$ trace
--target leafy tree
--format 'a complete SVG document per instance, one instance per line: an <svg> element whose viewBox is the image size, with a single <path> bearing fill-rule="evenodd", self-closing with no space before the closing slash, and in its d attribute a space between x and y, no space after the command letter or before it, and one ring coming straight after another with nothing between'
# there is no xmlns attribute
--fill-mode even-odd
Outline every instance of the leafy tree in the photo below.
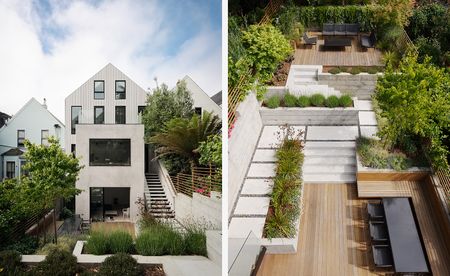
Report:
<svg viewBox="0 0 450 276"><path fill-rule="evenodd" d="M193 100L189 91L184 81L180 81L173 90L168 89L167 85L163 84L152 91L154 92L147 97L147 106L142 117L145 128L145 134L147 139L163 129L165 123L174 118L191 118L193 114Z"/></svg>
<svg viewBox="0 0 450 276"><path fill-rule="evenodd" d="M378 28L381 30L386 26L399 26L403 27L408 25L409 21L408 20L411 15L412 15L414 6L414 0L378 0L377 3L379 8L375 10L374 19L376 20Z"/></svg>
<svg viewBox="0 0 450 276"><path fill-rule="evenodd" d="M199 148L198 146L198 151L200 154L199 164L203 165L214 165L218 167L222 167L222 138L220 134L209 135L206 141L201 142Z"/></svg>
<svg viewBox="0 0 450 276"><path fill-rule="evenodd" d="M450 75L441 69L431 64L428 56L422 64L417 61L417 55L409 54L400 62L397 72L393 70L392 66L388 65L385 74L378 80L375 98L381 110L381 117L386 119L387 123L382 126L380 134L387 145L401 147L405 149L414 148L418 143L422 144L434 167L444 169L448 168L447 157L449 153L448 145L445 145L450 126L450 103L449 99L450 91Z"/></svg>
<svg viewBox="0 0 450 276"><path fill-rule="evenodd" d="M199 163L200 153L197 150L202 141L206 141L209 135L218 133L221 128L221 123L219 118L211 113L206 112L201 116L195 115L189 120L181 118L175 118L166 123L166 125L164 129L150 138L150 143L155 144L157 148L156 151L158 159L168 154L175 154L187 158L192 166Z"/></svg>

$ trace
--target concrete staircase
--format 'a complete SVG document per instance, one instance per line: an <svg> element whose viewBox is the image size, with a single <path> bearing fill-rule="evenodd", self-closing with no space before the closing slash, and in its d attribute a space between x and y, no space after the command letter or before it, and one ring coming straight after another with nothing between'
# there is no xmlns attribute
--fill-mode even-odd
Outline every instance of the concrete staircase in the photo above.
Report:
<svg viewBox="0 0 450 276"><path fill-rule="evenodd" d="M304 183L352 183L356 182L356 174L355 141L341 141L337 142L333 141L306 141L304 150L305 158L303 168L303 179Z"/></svg>
<svg viewBox="0 0 450 276"><path fill-rule="evenodd" d="M289 74L287 82L287 87L291 93L298 96L301 95L311 95L317 93L323 94L325 96L335 95L337 96L341 95L340 91L333 88L323 84L318 84L318 80L317 77L320 72L322 72L322 66L306 65L292 65Z"/></svg>
<svg viewBox="0 0 450 276"><path fill-rule="evenodd" d="M169 200L168 200L164 190L157 174L145 174L147 184L145 188L145 192L147 208L149 209L151 214L156 218L161 219L166 219L175 218L175 213Z"/></svg>

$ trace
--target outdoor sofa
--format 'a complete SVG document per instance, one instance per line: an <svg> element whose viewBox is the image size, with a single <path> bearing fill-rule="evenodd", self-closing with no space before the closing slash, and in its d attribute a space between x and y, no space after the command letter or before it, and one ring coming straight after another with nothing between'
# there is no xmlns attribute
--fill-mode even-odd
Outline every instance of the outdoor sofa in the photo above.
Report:
<svg viewBox="0 0 450 276"><path fill-rule="evenodd" d="M359 34L359 28L360 28L359 24L355 24L337 23L330 23L326 24L323 24L322 35L327 36L331 36L329 35L336 36L355 36Z"/></svg>

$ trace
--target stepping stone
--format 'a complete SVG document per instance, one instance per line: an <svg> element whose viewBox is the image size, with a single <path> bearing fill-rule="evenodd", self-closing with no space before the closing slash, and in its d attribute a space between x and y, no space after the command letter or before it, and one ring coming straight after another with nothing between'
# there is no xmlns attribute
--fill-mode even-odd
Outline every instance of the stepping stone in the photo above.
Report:
<svg viewBox="0 0 450 276"><path fill-rule="evenodd" d="M272 192L273 182L273 180L269 179L246 179L244 182L243 187L241 193L243 195L266 195Z"/></svg>
<svg viewBox="0 0 450 276"><path fill-rule="evenodd" d="M247 177L254 177L265 178L274 177L275 175L275 164L273 163L266 164L264 163L252 163L247 174Z"/></svg>
<svg viewBox="0 0 450 276"><path fill-rule="evenodd" d="M234 213L234 215L245 215L249 216L254 215L267 215L268 208L270 203L270 198L268 197L240 197L238 200Z"/></svg>
<svg viewBox="0 0 450 276"><path fill-rule="evenodd" d="M257 149L255 152L252 162L276 162L277 160L275 155L276 151L277 150L271 149Z"/></svg>
<svg viewBox="0 0 450 276"><path fill-rule="evenodd" d="M377 124L377 122L375 112L371 111L360 111L359 114L359 123L362 127L362 125L376 126Z"/></svg>
<svg viewBox="0 0 450 276"><path fill-rule="evenodd" d="M371 111L373 110L372 101L370 100L358 100L355 102L355 106L358 110Z"/></svg>
<svg viewBox="0 0 450 276"><path fill-rule="evenodd" d="M379 140L380 138L376 136L377 130L378 132L378 127L376 126L360 126L360 128L361 136L364 137L373 138Z"/></svg>
<svg viewBox="0 0 450 276"><path fill-rule="evenodd" d="M236 218L232 218L229 228L229 238L246 238L252 231L256 237L261 238L263 233L263 230L265 222L265 218L240 218L234 217Z"/></svg>
<svg viewBox="0 0 450 276"><path fill-rule="evenodd" d="M358 126L309 126L307 134L307 141L312 140L318 140L322 141L331 140L355 140L359 136L358 131Z"/></svg>
<svg viewBox="0 0 450 276"><path fill-rule="evenodd" d="M283 137L282 135L282 131L280 127L281 126L264 126L258 145L258 148L277 148L281 138ZM296 131L303 130L304 132L305 128L306 127L302 126L292 126L292 128Z"/></svg>

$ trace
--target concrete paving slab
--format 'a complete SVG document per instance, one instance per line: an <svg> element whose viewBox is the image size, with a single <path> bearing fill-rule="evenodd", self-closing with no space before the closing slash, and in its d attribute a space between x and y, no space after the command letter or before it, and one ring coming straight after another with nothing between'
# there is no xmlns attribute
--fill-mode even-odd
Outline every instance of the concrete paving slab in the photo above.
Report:
<svg viewBox="0 0 450 276"><path fill-rule="evenodd" d="M309 126L307 134L307 140L323 140L321 141L330 140L355 140L358 136L358 126Z"/></svg>
<svg viewBox="0 0 450 276"><path fill-rule="evenodd" d="M238 200L234 213L236 215L267 215L268 208L270 203L270 198L268 197L240 197Z"/></svg>
<svg viewBox="0 0 450 276"><path fill-rule="evenodd" d="M258 148L276 148L280 138L282 137L282 132L280 128L280 126L264 126L258 145ZM292 126L292 128L296 131L301 130L305 131L305 126Z"/></svg>
<svg viewBox="0 0 450 276"><path fill-rule="evenodd" d="M357 100L355 103L355 107L359 110L370 111L374 110L373 109L372 101L370 100Z"/></svg>
<svg viewBox="0 0 450 276"><path fill-rule="evenodd" d="M252 163L250 166L247 176L248 177L258 177L265 178L274 177L275 175L275 164L273 163Z"/></svg>
<svg viewBox="0 0 450 276"><path fill-rule="evenodd" d="M244 182L243 187L241 193L243 195L265 195L271 193L273 185L273 180L269 179L246 179Z"/></svg>
<svg viewBox="0 0 450 276"><path fill-rule="evenodd" d="M251 230L255 235L256 237L261 238L263 233L264 223L265 225L265 218L232 218L229 228L229 238L246 238L250 232Z"/></svg>
<svg viewBox="0 0 450 276"><path fill-rule="evenodd" d="M360 111L359 114L359 121L361 126L364 125L376 126L377 124L377 122L375 112L371 111Z"/></svg>
<svg viewBox="0 0 450 276"><path fill-rule="evenodd" d="M276 151L275 149L257 149L255 152L252 162L276 162L276 160L277 160L275 155Z"/></svg>
<svg viewBox="0 0 450 276"><path fill-rule="evenodd" d="M376 126L360 126L360 128L361 136L364 137L379 139L381 139L376 136L377 130L378 132L378 127Z"/></svg>

